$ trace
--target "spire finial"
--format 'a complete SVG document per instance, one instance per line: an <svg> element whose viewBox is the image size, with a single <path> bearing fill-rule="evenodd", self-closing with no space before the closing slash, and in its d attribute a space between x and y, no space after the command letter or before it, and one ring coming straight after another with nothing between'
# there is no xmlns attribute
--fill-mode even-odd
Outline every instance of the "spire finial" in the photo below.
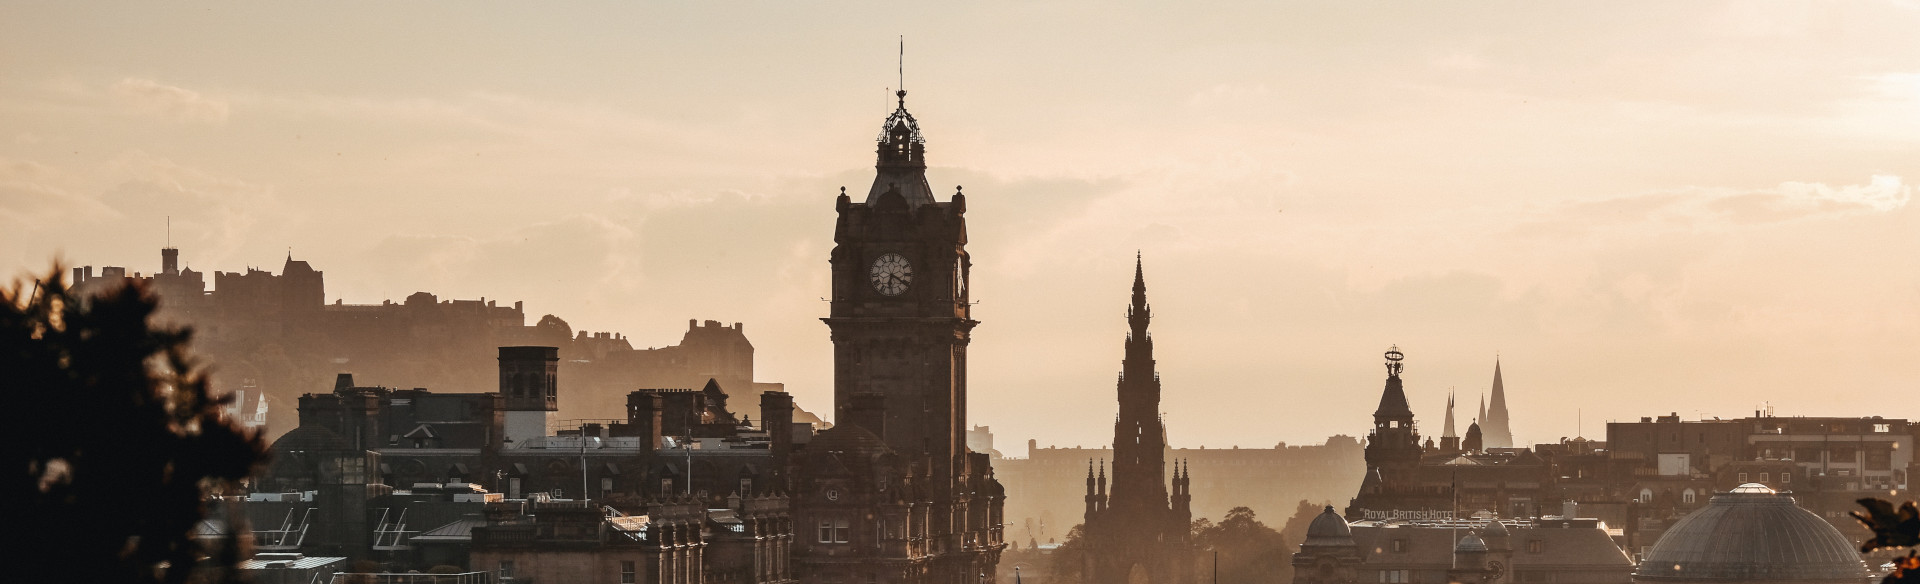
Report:
<svg viewBox="0 0 1920 584"><path fill-rule="evenodd" d="M1404 368L1401 362L1404 358L1404 354L1397 349L1397 345L1391 345L1390 350L1383 355L1387 361L1386 366L1391 376L1397 377Z"/></svg>

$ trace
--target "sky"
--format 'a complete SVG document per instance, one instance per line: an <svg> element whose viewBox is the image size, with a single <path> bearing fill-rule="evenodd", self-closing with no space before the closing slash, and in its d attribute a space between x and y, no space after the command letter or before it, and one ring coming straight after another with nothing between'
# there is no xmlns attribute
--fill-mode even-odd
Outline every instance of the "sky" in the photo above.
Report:
<svg viewBox="0 0 1920 584"><path fill-rule="evenodd" d="M1470 412L1500 359L1518 441L1604 436L1604 422L1677 412L1687 419L1753 414L1918 417L1911 364L1920 342L1920 213L1910 204L1920 165L1920 5L1913 2L1214 2L978 2L955 7L890 3L69 3L12 1L0 4L0 271L23 278L63 260L152 272L167 238L197 270L277 269L288 253L325 271L328 300L371 304L416 292L525 302L530 323L551 312L580 330L623 332L639 347L675 344L689 318L745 323L761 381L782 382L809 409L830 410L832 372L825 316L835 193L871 183L874 141L898 87L902 35L907 103L926 135L934 190L967 192L975 329L970 351L970 422L992 426L1003 453L1024 456L1024 444L1097 447L1109 442L1134 252L1143 254L1170 442L1177 447L1319 443L1332 434L1365 435L1380 394L1388 346L1405 351L1407 392L1423 428L1437 436L1447 391Z"/></svg>

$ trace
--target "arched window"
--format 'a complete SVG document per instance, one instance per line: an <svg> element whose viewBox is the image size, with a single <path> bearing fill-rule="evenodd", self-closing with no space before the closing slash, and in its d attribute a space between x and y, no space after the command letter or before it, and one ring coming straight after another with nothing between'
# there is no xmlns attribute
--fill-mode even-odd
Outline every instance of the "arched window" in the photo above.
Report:
<svg viewBox="0 0 1920 584"><path fill-rule="evenodd" d="M1683 491L1682 498L1683 503L1688 504L1692 504L1696 503L1696 492L1690 488Z"/></svg>
<svg viewBox="0 0 1920 584"><path fill-rule="evenodd" d="M1638 500L1641 504L1650 504L1653 500L1653 491L1644 487L1640 493Z"/></svg>

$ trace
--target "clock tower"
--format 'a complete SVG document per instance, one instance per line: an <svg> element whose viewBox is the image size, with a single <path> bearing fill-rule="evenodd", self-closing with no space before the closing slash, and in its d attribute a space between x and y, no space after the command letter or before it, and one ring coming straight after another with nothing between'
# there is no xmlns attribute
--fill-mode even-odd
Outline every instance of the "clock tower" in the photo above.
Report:
<svg viewBox="0 0 1920 584"><path fill-rule="evenodd" d="M875 584L992 583L1001 550L1004 490L993 477L989 456L967 449L967 347L975 321L970 317L964 195L957 190L947 202L937 200L926 179L925 142L915 119L904 107L905 91L898 91L899 106L886 120L879 135L875 180L862 200L856 202L843 187L836 202L835 245L830 255L832 293L827 323L834 346L834 428L821 432L807 448L794 485L796 520L803 525L849 526L848 537L821 535L795 551L800 582L867 582Z"/></svg>
<svg viewBox="0 0 1920 584"><path fill-rule="evenodd" d="M950 467L966 453L966 351L974 321L967 300L968 255L966 251L965 196L957 190L948 202L937 201L926 179L925 142L915 119L904 107L905 91L898 91L899 106L886 120L878 139L877 175L863 200L856 203L843 189L837 200L836 245L831 253L832 295L828 324L835 347L835 420L860 423L851 413L853 396L874 393L883 397L883 420L870 430L903 457L927 456L936 473L951 475Z"/></svg>

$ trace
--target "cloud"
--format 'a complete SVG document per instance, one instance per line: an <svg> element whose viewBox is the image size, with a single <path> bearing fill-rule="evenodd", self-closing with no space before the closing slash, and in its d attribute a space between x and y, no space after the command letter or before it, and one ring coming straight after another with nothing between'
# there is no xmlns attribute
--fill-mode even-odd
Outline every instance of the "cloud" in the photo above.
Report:
<svg viewBox="0 0 1920 584"><path fill-rule="evenodd" d="M1512 232L1518 235L1532 236L1577 234L1586 235L1613 230L1628 235L1677 231L1708 231L1791 222L1893 212L1903 208L1911 201L1912 188L1898 175L1873 175L1866 184L1844 185L1791 181L1766 189L1742 189L1722 187L1689 187L1644 194L1569 203L1550 210L1545 218L1520 222Z"/></svg>
<svg viewBox="0 0 1920 584"><path fill-rule="evenodd" d="M116 102L128 112L157 117L171 121L221 124L227 121L229 113L229 104L224 100L209 97L188 89L164 84L148 79L129 77L114 84L110 90Z"/></svg>

